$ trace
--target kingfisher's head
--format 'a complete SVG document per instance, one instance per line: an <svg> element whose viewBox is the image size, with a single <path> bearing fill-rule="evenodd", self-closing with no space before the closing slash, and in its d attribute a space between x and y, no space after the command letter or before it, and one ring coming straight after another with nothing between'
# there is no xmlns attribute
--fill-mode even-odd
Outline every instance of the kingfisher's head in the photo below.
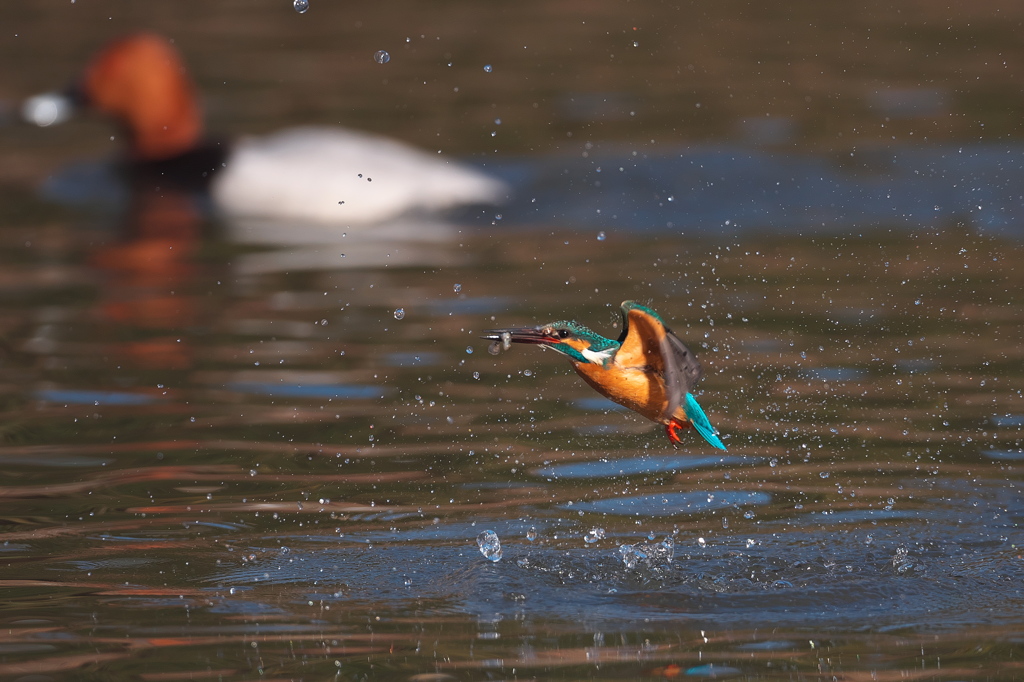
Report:
<svg viewBox="0 0 1024 682"><path fill-rule="evenodd" d="M493 345L507 349L513 343L533 344L552 349L567 356L576 363L604 364L612 357L620 344L616 341L600 336L588 328L574 321L563 320L533 327L486 330L483 337L495 341Z"/></svg>

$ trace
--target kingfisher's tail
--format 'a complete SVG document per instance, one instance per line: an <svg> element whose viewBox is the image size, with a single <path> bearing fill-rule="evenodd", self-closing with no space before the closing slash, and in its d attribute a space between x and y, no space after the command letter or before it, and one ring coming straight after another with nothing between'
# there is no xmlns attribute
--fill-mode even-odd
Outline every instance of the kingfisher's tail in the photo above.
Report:
<svg viewBox="0 0 1024 682"><path fill-rule="evenodd" d="M716 431L709 421L707 416L692 394L687 392L683 404L683 410L695 429L708 443L717 448L723 450L727 449L718 436Z"/></svg>

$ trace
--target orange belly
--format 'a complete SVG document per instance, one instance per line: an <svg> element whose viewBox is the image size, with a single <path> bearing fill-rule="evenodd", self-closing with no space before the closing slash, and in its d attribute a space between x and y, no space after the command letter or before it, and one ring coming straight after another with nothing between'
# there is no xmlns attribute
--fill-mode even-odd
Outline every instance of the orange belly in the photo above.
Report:
<svg viewBox="0 0 1024 682"><path fill-rule="evenodd" d="M640 369L624 368L605 368L596 364L574 363L574 368L583 379L601 394L657 423L667 424L670 420L663 415L667 400L665 386L661 377L653 373L646 373ZM683 423L688 422L683 411L680 407L672 417Z"/></svg>

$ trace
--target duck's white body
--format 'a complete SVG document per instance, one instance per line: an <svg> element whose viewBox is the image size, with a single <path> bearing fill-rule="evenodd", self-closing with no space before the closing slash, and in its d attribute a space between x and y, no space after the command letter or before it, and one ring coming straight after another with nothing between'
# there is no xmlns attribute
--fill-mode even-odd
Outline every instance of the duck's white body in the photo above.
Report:
<svg viewBox="0 0 1024 682"><path fill-rule="evenodd" d="M284 130L265 137L240 139L235 145L223 168L215 176L211 191L215 205L225 216L297 221L339 225L378 223L409 213L433 213L461 205L499 203L507 197L508 189L504 183L471 167L423 152L400 142L371 134L330 127L298 127Z"/></svg>
<svg viewBox="0 0 1024 682"><path fill-rule="evenodd" d="M500 203L509 193L504 183L472 168L383 137L336 128L304 127L287 129L267 137L243 139L230 149L206 143L198 96L178 52L170 42L155 34L139 33L111 42L92 58L77 81L76 98L114 119L127 133L129 163L124 165L130 173L144 172L189 187L210 185L212 204L229 220L247 221L254 219L289 225L305 224L341 228L379 223L410 213L431 214L459 205ZM26 101L23 116L39 125L51 125L64 118L71 104L49 96ZM212 148L219 152L215 162L208 156Z"/></svg>

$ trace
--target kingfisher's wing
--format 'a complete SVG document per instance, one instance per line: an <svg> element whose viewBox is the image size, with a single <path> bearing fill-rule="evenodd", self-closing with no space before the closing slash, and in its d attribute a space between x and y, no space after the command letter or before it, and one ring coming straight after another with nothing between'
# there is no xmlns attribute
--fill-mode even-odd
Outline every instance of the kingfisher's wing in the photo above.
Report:
<svg viewBox="0 0 1024 682"><path fill-rule="evenodd" d="M623 323L623 332L619 339L621 345L616 354L616 361L629 366L647 366L661 375L665 383L668 401L663 415L670 419L683 402L685 395L690 392L702 375L701 365L693 354L674 333L670 330L653 310L631 301L622 303Z"/></svg>

